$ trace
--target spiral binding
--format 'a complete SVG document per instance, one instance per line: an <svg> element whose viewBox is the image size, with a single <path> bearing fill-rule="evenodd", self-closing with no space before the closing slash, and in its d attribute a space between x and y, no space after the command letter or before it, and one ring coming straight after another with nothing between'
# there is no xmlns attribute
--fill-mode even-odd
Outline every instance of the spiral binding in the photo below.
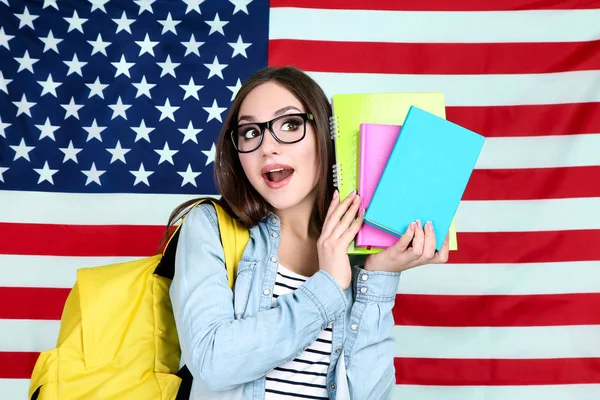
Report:
<svg viewBox="0 0 600 400"><path fill-rule="evenodd" d="M339 189L343 182L342 175L342 164L335 164L332 166L333 182L334 186ZM334 140L335 145L335 139L340 137L338 133L339 131L338 119L337 116L333 115L329 118L329 122L330 134L331 140Z"/></svg>

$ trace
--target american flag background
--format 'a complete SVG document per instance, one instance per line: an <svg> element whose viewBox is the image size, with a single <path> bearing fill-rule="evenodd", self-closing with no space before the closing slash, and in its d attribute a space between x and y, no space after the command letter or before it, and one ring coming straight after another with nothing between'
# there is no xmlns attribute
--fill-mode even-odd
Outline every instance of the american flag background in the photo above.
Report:
<svg viewBox="0 0 600 400"><path fill-rule="evenodd" d="M366 0L0 0L0 399L26 399L30 374L39 352L55 346L62 309L78 268L129 260L155 253L170 211L186 199L215 192L212 173L216 137L233 97L244 80L261 67L291 64L305 70L321 84L327 94L393 91L440 91L445 93L448 119L488 137L456 216L459 251L451 254L448 265L426 266L403 273L394 310L397 384L393 399L503 400L507 399L600 400L600 0L412 1Z"/></svg>

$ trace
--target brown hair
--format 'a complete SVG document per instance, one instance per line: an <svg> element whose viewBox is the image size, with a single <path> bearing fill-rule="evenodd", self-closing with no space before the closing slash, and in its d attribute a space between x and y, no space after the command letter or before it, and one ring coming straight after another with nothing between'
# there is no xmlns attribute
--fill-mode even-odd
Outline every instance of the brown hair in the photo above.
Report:
<svg viewBox="0 0 600 400"><path fill-rule="evenodd" d="M335 160L333 144L329 134L329 118L331 114L331 107L327 97L319 85L305 73L293 67L267 67L254 73L241 87L236 96L220 132L216 147L214 170L215 181L221 195L220 205L247 228L254 226L273 209L251 185L246 176L241 165L238 154L231 141L230 131L236 124L241 104L250 91L262 84L269 82L275 82L288 90L302 103L306 110L314 115L313 125L316 133L316 143L318 164L317 171L316 201L311 220L311 227L314 232L320 232L334 190L331 169ZM200 199L193 199L182 204L173 211L170 217L162 244L164 244L171 230L178 220L188 212L191 205Z"/></svg>

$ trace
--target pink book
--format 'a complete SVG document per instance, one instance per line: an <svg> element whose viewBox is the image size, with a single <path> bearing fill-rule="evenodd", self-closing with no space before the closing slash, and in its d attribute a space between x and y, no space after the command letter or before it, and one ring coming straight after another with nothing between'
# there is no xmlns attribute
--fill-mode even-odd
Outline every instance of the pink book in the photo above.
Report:
<svg viewBox="0 0 600 400"><path fill-rule="evenodd" d="M362 200L362 207L367 209L387 163L389 157L395 144L401 129L400 125L392 125L363 123L360 125L359 146L358 193ZM356 240L356 246L366 248L386 248L394 244L398 241L398 237L368 224L364 223L357 235Z"/></svg>

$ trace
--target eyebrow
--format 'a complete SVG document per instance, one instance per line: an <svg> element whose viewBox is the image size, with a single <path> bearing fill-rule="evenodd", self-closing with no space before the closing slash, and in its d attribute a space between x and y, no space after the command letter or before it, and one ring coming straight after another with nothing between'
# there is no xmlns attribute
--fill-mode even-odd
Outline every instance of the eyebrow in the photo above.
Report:
<svg viewBox="0 0 600 400"><path fill-rule="evenodd" d="M279 109L274 113L275 116L279 116L290 110L295 110L299 112L303 112L301 110L294 106L289 105L291 106L286 106ZM238 125L242 120L246 120L250 122L255 122L256 120L253 116L247 115L242 115L238 117Z"/></svg>

